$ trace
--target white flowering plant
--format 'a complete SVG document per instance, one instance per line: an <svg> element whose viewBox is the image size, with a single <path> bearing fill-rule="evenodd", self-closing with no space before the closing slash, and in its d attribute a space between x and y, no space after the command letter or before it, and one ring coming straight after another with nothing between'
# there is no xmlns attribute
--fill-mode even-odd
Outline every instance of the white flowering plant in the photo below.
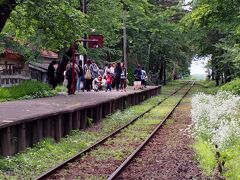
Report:
<svg viewBox="0 0 240 180"><path fill-rule="evenodd" d="M208 95L203 93L199 93L195 95L192 99L192 108L191 112L193 124L192 122L193 129L192 127L192 135L196 138L200 138L210 143L218 146L222 151L227 147L232 145L240 139L240 96L234 95L229 92L224 91L220 91L215 95Z"/></svg>

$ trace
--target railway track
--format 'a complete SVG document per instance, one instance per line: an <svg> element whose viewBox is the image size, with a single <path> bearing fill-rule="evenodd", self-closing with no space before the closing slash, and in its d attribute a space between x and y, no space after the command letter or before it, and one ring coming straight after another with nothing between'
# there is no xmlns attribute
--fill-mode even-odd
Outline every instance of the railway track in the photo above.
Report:
<svg viewBox="0 0 240 180"><path fill-rule="evenodd" d="M150 139L172 113L193 85L193 82L191 85L189 83L191 82L188 82L162 100L158 102L158 103L136 117L132 119L129 123L123 126L118 129L86 149L78 153L78 154L62 163L55 167L47 171L34 179L38 180L47 179L52 179L51 176L55 174L59 171L65 168L68 164L78 160L84 155L90 152L100 146L109 139L113 138L114 137L122 131L127 128L152 110L167 100L171 97L177 94L177 93L190 85L186 92L185 91L183 95L181 98L171 111L172 112L169 112L146 140L123 162L109 178L110 179L114 179L119 173L123 171L123 170L142 148Z"/></svg>
<svg viewBox="0 0 240 180"><path fill-rule="evenodd" d="M191 89L194 84L194 82L193 82L189 89L186 92L182 97L172 109L164 118L160 124L159 124L149 136L134 152L118 167L108 178L108 180L116 179L120 173L122 173L124 170L130 163L139 153L143 148L151 139L156 133L163 125L167 119L171 116L174 111L180 103L182 100L187 94Z"/></svg>

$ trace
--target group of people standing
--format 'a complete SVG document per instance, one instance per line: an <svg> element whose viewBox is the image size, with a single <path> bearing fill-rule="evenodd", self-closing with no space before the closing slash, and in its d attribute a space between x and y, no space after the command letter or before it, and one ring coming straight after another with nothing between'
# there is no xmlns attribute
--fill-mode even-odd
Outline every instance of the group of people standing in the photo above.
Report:
<svg viewBox="0 0 240 180"><path fill-rule="evenodd" d="M112 89L116 89L116 91L126 91L127 83L128 83L127 76L127 71L125 67L124 63L117 62L105 64L105 68L99 68L95 61L88 60L84 66L81 60L73 67L73 63L71 61L68 63L64 72L64 83L67 87L68 91L68 94L73 94L76 89L77 92L84 91L92 91L90 90L98 91L103 90L108 91L112 91ZM138 65L134 72L135 82L139 82L141 84L141 88L146 87L146 82L147 76L146 72L142 66ZM51 62L48 68L48 83L52 86L54 90L57 84L55 80L57 69L57 64L56 60ZM74 84L71 83L74 82Z"/></svg>
<svg viewBox="0 0 240 180"><path fill-rule="evenodd" d="M66 66L66 70L64 74L66 78L67 82L68 94L73 94L73 86L76 87L76 91L80 92L81 91L90 91L92 90L97 91L101 90L110 91L113 89L111 88L116 88L117 91L121 90L122 91L126 91L127 81L127 74L126 69L123 63L117 62L119 63L112 63L106 64L105 68L103 69L99 68L95 62L88 59L86 63L83 67L82 65L82 61L78 61L80 62L74 66L74 71L72 70L73 66L72 62L71 62ZM75 74L75 80L76 84L72 85L72 77L73 73L72 72L76 73Z"/></svg>

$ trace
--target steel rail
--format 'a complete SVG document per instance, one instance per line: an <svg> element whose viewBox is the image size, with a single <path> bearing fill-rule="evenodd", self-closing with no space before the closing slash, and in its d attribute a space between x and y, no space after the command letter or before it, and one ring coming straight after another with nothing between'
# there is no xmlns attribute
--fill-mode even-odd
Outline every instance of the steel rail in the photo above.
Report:
<svg viewBox="0 0 240 180"><path fill-rule="evenodd" d="M159 105L170 97L172 96L182 89L190 83L190 81L189 81L178 89L163 99L161 100L151 107L144 112L139 115L135 117L129 122L103 138L87 148L81 151L77 154L58 165L53 168L52 168L38 176L33 179L38 180L42 180L47 178L48 177L49 177L57 171L61 169L69 163L70 163L78 159L85 154L98 146L103 143L110 138L114 136L121 131L127 127L132 124L137 120L142 117L147 113L149 112L157 106Z"/></svg>
<svg viewBox="0 0 240 180"><path fill-rule="evenodd" d="M120 173L124 171L124 170L129 164L138 154L142 149L151 139L156 133L163 125L167 119L171 116L174 111L183 99L186 96L193 86L195 82L193 82L190 87L184 94L181 98L176 104L173 108L164 118L161 122L153 131L141 145L129 156L128 157L113 173L109 176L107 180L109 180L116 179L116 178Z"/></svg>

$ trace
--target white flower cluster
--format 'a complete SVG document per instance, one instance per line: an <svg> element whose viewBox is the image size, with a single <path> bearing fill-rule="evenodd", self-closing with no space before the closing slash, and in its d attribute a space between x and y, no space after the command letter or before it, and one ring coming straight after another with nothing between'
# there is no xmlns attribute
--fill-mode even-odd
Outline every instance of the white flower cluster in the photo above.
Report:
<svg viewBox="0 0 240 180"><path fill-rule="evenodd" d="M238 139L240 139L240 96L232 95L231 93L223 91L219 91L216 95L209 95L202 93L196 94L192 99L192 108L191 112L193 124L192 122L193 129L192 134L195 137L199 137L210 142L210 143L218 145L218 147L223 149Z"/></svg>

